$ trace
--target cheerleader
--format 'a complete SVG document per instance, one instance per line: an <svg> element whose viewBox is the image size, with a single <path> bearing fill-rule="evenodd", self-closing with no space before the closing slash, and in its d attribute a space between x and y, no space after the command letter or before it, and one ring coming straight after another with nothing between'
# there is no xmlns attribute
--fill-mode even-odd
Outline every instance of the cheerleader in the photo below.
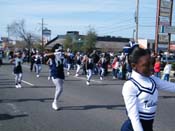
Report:
<svg viewBox="0 0 175 131"><path fill-rule="evenodd" d="M129 64L130 64L132 68L132 72L130 80L126 81L124 84L123 88L122 93L127 111L128 119L123 125L121 129L121 131L153 131L153 123L156 112L156 110L158 102L158 89L173 92L175 92L175 84L173 83L162 80L159 78L152 75L151 74L151 59L150 52L137 46L136 46L132 48L131 47L129 54Z"/></svg>
<svg viewBox="0 0 175 131"><path fill-rule="evenodd" d="M20 52L18 52L16 53L14 58L10 60L10 63L14 63L14 67L13 71L15 75L15 87L17 88L21 88L22 86L21 87L22 76L22 72L23 74L22 69L22 64L23 62L22 57L22 53Z"/></svg>
<svg viewBox="0 0 175 131"><path fill-rule="evenodd" d="M79 75L79 74L81 67L81 59L80 52L77 52L76 56L75 57L76 65L77 67L75 76L78 77Z"/></svg>
<svg viewBox="0 0 175 131"><path fill-rule="evenodd" d="M104 80L103 79L105 73L105 69L107 62L106 57L105 59L105 54L103 52L102 55L98 63L99 66L100 64L100 80Z"/></svg>
<svg viewBox="0 0 175 131"><path fill-rule="evenodd" d="M86 55L84 55L84 57L82 61L84 63L85 63L86 72L87 72L86 76L87 78L86 85L90 86L88 85L90 85L90 81L92 77L92 73L93 67L92 58L91 58Z"/></svg>
<svg viewBox="0 0 175 131"><path fill-rule="evenodd" d="M36 51L36 55L31 56L34 58L36 71L36 77L40 77L40 74L42 67L41 68L42 62L42 56L38 53L40 52Z"/></svg>
<svg viewBox="0 0 175 131"><path fill-rule="evenodd" d="M62 51L62 47L59 47L57 50L56 48L54 53L45 54L45 56L50 56L51 58L52 64L50 65L51 73L52 81L56 87L55 92L54 99L52 103L52 107L54 110L58 110L59 109L58 104L58 100L60 96L63 91L63 84L65 77L63 63L64 55Z"/></svg>

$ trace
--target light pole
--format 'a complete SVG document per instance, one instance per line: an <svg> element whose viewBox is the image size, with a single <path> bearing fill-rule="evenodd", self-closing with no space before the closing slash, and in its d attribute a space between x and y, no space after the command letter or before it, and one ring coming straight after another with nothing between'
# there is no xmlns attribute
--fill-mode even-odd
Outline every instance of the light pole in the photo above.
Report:
<svg viewBox="0 0 175 131"><path fill-rule="evenodd" d="M138 31L139 19L138 21L139 13L139 0L136 0L136 12L135 16L136 30L136 38L135 42L138 42Z"/></svg>
<svg viewBox="0 0 175 131"><path fill-rule="evenodd" d="M133 29L133 41L136 41L135 35L135 31L137 30Z"/></svg>

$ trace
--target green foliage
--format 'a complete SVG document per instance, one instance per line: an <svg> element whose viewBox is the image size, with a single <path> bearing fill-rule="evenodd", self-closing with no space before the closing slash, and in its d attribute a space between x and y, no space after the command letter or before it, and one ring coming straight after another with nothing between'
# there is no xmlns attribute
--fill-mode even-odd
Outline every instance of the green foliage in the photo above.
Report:
<svg viewBox="0 0 175 131"><path fill-rule="evenodd" d="M64 47L65 49L69 48L72 49L73 45L73 40L71 36L67 35L64 42Z"/></svg>
<svg viewBox="0 0 175 131"><path fill-rule="evenodd" d="M97 35L94 29L90 29L87 33L87 35L85 37L85 43L83 49L85 52L91 52L95 47L97 36Z"/></svg>
<svg viewBox="0 0 175 131"><path fill-rule="evenodd" d="M172 63L172 70L174 70L175 72L175 63Z"/></svg>

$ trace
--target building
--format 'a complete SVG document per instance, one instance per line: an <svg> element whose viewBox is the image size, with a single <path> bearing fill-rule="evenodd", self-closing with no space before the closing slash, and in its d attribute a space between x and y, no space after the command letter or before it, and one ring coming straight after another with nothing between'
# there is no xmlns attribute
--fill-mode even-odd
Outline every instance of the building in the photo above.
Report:
<svg viewBox="0 0 175 131"><path fill-rule="evenodd" d="M103 51L122 51L124 46L131 40L128 38L115 37L107 36L101 37L103 36L97 36L96 48ZM64 46L64 42L67 35L72 36L71 37L73 41L75 41L79 40L81 38L86 37L82 35L80 35L78 31L68 31L66 34L66 35L59 35L54 38L46 43L45 48L46 49L51 49L55 44L59 43L59 44ZM81 42L83 42L82 38L81 40Z"/></svg>

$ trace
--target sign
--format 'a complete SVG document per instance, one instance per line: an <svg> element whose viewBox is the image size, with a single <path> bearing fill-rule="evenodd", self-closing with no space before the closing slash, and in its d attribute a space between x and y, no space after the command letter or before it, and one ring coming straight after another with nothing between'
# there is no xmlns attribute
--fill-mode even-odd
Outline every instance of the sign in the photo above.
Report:
<svg viewBox="0 0 175 131"><path fill-rule="evenodd" d="M163 0L161 0L161 4L160 7L167 8L169 8L170 10L171 6L171 1Z"/></svg>
<svg viewBox="0 0 175 131"><path fill-rule="evenodd" d="M159 25L169 26L170 24L170 18L168 17L163 16L159 16Z"/></svg>
<svg viewBox="0 0 175 131"><path fill-rule="evenodd" d="M171 9L165 8L160 8L160 12L165 13L169 13L170 14L171 13Z"/></svg>
<svg viewBox="0 0 175 131"><path fill-rule="evenodd" d="M165 26L164 28L164 32L167 33L175 34L175 26Z"/></svg>
<svg viewBox="0 0 175 131"><path fill-rule="evenodd" d="M168 43L169 39L169 35L167 34L159 34L159 42L163 42Z"/></svg>
<svg viewBox="0 0 175 131"><path fill-rule="evenodd" d="M47 29L43 29L43 35L48 36L52 35L51 34L51 30L50 30L46 28Z"/></svg>
<svg viewBox="0 0 175 131"><path fill-rule="evenodd" d="M160 12L160 16L163 16L170 17L170 13L162 12Z"/></svg>

